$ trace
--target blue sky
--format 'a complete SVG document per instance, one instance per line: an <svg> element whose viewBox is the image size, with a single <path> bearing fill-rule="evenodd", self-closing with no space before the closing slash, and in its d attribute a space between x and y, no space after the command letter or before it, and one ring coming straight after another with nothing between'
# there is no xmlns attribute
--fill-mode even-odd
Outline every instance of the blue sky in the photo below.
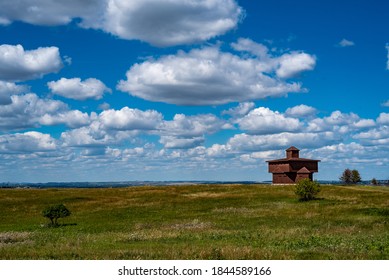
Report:
<svg viewBox="0 0 389 280"><path fill-rule="evenodd" d="M38 0L0 1L0 182L164 180L271 180L265 160L283 157L285 149L293 145L301 149L301 156L322 160L316 179L337 179L345 168L357 168L365 180L389 179L389 19L385 13L389 7L384 1L314 1L156 0L133 1L113 0L66 1Z"/></svg>

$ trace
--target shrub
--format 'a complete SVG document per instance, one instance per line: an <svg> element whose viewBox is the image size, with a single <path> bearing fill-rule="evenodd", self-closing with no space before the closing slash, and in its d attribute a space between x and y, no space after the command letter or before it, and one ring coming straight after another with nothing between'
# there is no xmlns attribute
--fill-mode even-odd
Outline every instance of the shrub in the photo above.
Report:
<svg viewBox="0 0 389 280"><path fill-rule="evenodd" d="M42 211L42 215L47 218L50 219L52 227L53 226L58 226L58 219L70 216L71 212L62 204L58 204L56 205L48 206L47 208Z"/></svg>
<svg viewBox="0 0 389 280"><path fill-rule="evenodd" d="M300 197L300 201L307 201L315 199L317 194L320 192L321 188L320 184L315 181L311 181L311 180L307 178L299 181L296 185L295 190L295 194Z"/></svg>

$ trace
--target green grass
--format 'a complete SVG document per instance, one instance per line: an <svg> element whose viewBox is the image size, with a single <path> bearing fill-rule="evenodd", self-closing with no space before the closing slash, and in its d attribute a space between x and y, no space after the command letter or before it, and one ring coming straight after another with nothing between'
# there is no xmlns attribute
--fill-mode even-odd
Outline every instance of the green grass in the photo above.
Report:
<svg viewBox="0 0 389 280"><path fill-rule="evenodd" d="M389 188L361 186L323 186L317 200L299 203L292 186L248 185L193 185L187 186L115 188L108 189L0 189L0 259L389 259ZM58 220L62 225L56 228L46 227L49 221L40 214L46 205L62 203L73 213L70 217Z"/></svg>

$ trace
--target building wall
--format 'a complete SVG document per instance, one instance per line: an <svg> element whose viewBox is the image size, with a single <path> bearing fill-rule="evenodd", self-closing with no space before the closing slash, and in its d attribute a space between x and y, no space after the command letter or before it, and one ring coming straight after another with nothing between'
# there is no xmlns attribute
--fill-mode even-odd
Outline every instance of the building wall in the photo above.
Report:
<svg viewBox="0 0 389 280"><path fill-rule="evenodd" d="M317 162L303 161L293 161L295 162L290 162L291 170L289 171L297 171L304 167L308 169L309 171L313 172L317 172L318 170L318 164Z"/></svg>
<svg viewBox="0 0 389 280"><path fill-rule="evenodd" d="M291 172L289 163L269 163L269 171L270 173L277 172Z"/></svg>
<svg viewBox="0 0 389 280"><path fill-rule="evenodd" d="M313 178L312 173L299 173L298 175L297 173L296 182L296 183L301 180L304 179L308 178L308 179L312 180Z"/></svg>
<svg viewBox="0 0 389 280"><path fill-rule="evenodd" d="M291 173L287 172L289 173L273 173L273 184L294 184L296 179L297 173Z"/></svg>
<svg viewBox="0 0 389 280"><path fill-rule="evenodd" d="M287 172L285 173L273 173L273 178L272 183L275 184L294 184L298 182L300 180L307 178L311 180L313 179L312 173L301 173L299 174L295 172Z"/></svg>

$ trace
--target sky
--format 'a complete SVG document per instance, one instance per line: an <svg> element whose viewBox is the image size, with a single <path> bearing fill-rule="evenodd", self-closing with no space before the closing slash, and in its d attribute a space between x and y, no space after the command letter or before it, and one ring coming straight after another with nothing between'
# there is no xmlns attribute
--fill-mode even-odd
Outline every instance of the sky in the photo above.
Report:
<svg viewBox="0 0 389 280"><path fill-rule="evenodd" d="M389 179L389 20L387 14L389 2L372 0L334 1L282 0L266 1L238 0L73 0L64 1L44 0L0 0L0 182L132 181L137 180L175 181L180 180L263 181L272 180L265 161L284 157L286 148L293 146L299 147L301 157L319 159L319 171L313 178L320 180L337 180L345 168L357 169L364 180Z"/></svg>

